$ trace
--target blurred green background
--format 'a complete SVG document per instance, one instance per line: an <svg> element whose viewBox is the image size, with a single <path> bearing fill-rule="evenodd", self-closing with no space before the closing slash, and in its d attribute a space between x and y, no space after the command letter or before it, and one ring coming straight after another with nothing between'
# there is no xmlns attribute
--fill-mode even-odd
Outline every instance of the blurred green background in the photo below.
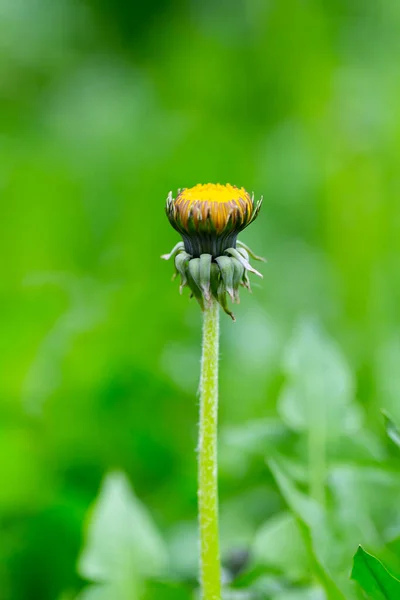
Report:
<svg viewBox="0 0 400 600"><path fill-rule="evenodd" d="M234 324L222 314L220 406L220 481L221 531L227 598L289 600L353 599L362 597L349 579L352 557L360 542L383 558L394 572L400 573L400 451L386 435L381 408L400 422L400 168L400 3L396 0L226 0L129 2L125 0L0 0L0 250L1 259L0 364L0 600L103 600L192 598L197 586L196 485L197 386L200 352L201 316L198 306L171 281L172 265L159 260L179 239L164 215L167 192L205 182L231 182L265 197L261 215L240 238L268 259L263 282L253 281L253 295L243 293Z"/></svg>

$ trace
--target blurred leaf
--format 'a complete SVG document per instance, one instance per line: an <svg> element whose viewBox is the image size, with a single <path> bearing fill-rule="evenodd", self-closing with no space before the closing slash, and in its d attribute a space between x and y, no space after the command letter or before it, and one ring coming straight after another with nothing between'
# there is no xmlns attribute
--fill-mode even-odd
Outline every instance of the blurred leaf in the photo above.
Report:
<svg viewBox="0 0 400 600"><path fill-rule="evenodd" d="M351 577L358 582L372 600L398 600L400 597L400 581L390 574L378 559L367 553L360 545L354 557L354 562Z"/></svg>
<svg viewBox="0 0 400 600"><path fill-rule="evenodd" d="M259 460L261 464L266 454L270 455L275 451L283 446L293 434L285 425L281 419L271 418L261 418L247 421L238 425L222 426L219 438L219 468L221 473L229 473L230 477L241 480L245 477L255 460Z"/></svg>
<svg viewBox="0 0 400 600"><path fill-rule="evenodd" d="M312 600L326 600L327 597L323 589L319 587L311 587L294 589L282 585L268 577L262 577L253 585L245 590L224 589L223 600Z"/></svg>
<svg viewBox="0 0 400 600"><path fill-rule="evenodd" d="M300 492L283 471L275 460L269 460L268 465L286 502L294 515L298 520L315 574L319 579L327 594L328 600L349 600L350 596L345 597L341 588L346 587L346 583L342 584L339 588L332 575L330 559L335 546L335 540L324 509L313 499Z"/></svg>
<svg viewBox="0 0 400 600"><path fill-rule="evenodd" d="M143 596L143 600L193 600L193 595L192 590L187 586L178 582L154 581L148 581L145 592Z"/></svg>
<svg viewBox="0 0 400 600"><path fill-rule="evenodd" d="M352 462L363 462L361 463L371 462L375 463L376 461L383 463L387 455L387 453L381 439L377 436L375 432L366 429L362 429L354 435L345 437L341 435L341 443L334 446L330 453L330 458L335 461Z"/></svg>
<svg viewBox="0 0 400 600"><path fill-rule="evenodd" d="M58 596L57 600L76 600L76 593L75 593L71 591L64 591Z"/></svg>
<svg viewBox="0 0 400 600"><path fill-rule="evenodd" d="M276 511L278 505L279 497L274 498L271 492L271 486L258 484L256 487L247 486L242 492L236 494L232 494L225 501L221 502L220 509L221 514L220 523L220 543L222 556L229 557L233 553L247 549L250 547L256 531L260 523L260 519L264 520L268 516Z"/></svg>
<svg viewBox="0 0 400 600"><path fill-rule="evenodd" d="M268 465L286 502L294 514L310 528L318 528L323 527L325 518L324 509L313 499L300 492L280 467L277 461L273 460L269 460Z"/></svg>
<svg viewBox="0 0 400 600"><path fill-rule="evenodd" d="M86 544L79 560L78 570L82 577L101 583L105 582L114 584L122 582L132 582L138 579L162 574L166 567L167 557L165 546L147 510L134 495L128 481L123 473L116 472L108 474L103 483L98 497L90 515Z"/></svg>
<svg viewBox="0 0 400 600"><path fill-rule="evenodd" d="M284 353L283 366L287 381L280 398L278 408L286 424L295 431L306 435L306 449L308 460L308 480L309 494L323 505L325 501L325 490L327 467L332 450L338 445L343 433L353 434L360 429L361 421L360 410L358 406L352 403L354 384L352 373L338 346L325 335L317 322L311 319L302 319L298 325Z"/></svg>
<svg viewBox="0 0 400 600"><path fill-rule="evenodd" d="M386 411L391 420L396 424L400 422L400 409L399 405L400 389L400 379L397 375L400 362L400 338L398 334L398 326L393 325L390 332L386 332L380 342L374 354L375 372L374 371L377 396L378 408L384 406L386 410L382 411L385 415Z"/></svg>
<svg viewBox="0 0 400 600"><path fill-rule="evenodd" d="M221 435L221 444L228 446L228 449L239 449L242 453L259 455L264 456L269 449L276 448L276 445L284 439L288 432L287 429L280 419L268 419L267 418L249 421L235 426L226 426L222 428Z"/></svg>
<svg viewBox="0 0 400 600"><path fill-rule="evenodd" d="M382 410L382 413L384 417L385 425L386 432L388 436L393 442L396 445L400 448L400 433L399 429L392 419L386 411Z"/></svg>
<svg viewBox="0 0 400 600"><path fill-rule="evenodd" d="M59 317L41 341L24 382L22 393L24 406L29 413L40 413L46 400L54 393L61 384L62 363L69 351L75 339L84 332L89 331L101 322L106 320L110 300L114 287L100 282L91 277L75 277L71 273L55 272L38 272L26 278L25 285L38 287L55 286L64 292L68 299L68 308Z"/></svg>
<svg viewBox="0 0 400 600"><path fill-rule="evenodd" d="M279 591L286 589L287 583L284 576L271 575L270 571L267 567L253 564L242 573L237 576L231 584L232 588L239 588L237 589L249 588L262 590L268 596Z"/></svg>
<svg viewBox="0 0 400 600"><path fill-rule="evenodd" d="M182 584L174 582L167 582L150 580L138 588L133 587L126 582L119 584L97 584L85 587L82 591L74 600L192 600L193 596L192 591Z"/></svg>
<svg viewBox="0 0 400 600"><path fill-rule="evenodd" d="M222 594L222 600L261 600L261 597L258 591L252 589L244 590L240 590L225 588Z"/></svg>
<svg viewBox="0 0 400 600"><path fill-rule="evenodd" d="M97 584L86 587L82 590L80 594L76 597L76 600L110 600L111 598L115 598L115 600L121 600L123 597L119 591L115 589L114 585L107 585Z"/></svg>
<svg viewBox="0 0 400 600"><path fill-rule="evenodd" d="M326 595L323 589L316 587L311 588L292 590L285 591L276 595L272 596L272 600L326 600Z"/></svg>
<svg viewBox="0 0 400 600"><path fill-rule="evenodd" d="M293 429L299 431L308 431L317 426L320 430L320 434L332 439L341 431L355 432L358 428L360 418L355 406L351 406L354 390L354 384L351 371L340 350L323 332L316 321L304 318L298 325L284 353L283 366L287 379L287 384L284 389L279 404L280 411L285 422Z"/></svg>
<svg viewBox="0 0 400 600"><path fill-rule="evenodd" d="M310 571L310 566L308 552L298 524L293 516L288 513L280 513L267 521L258 531L255 537L252 548L252 553L254 560L258 563L264 564L276 569L286 574L289 579L298 580L302 578L306 579Z"/></svg>
<svg viewBox="0 0 400 600"><path fill-rule="evenodd" d="M385 543L400 535L400 516L398 508L400 493L400 480L396 471L385 470L381 467L345 464L332 467L329 473L329 486L333 502L333 513L332 518L335 522L340 533L341 546L343 554L347 561L353 554L353 549L359 542L373 547L382 547Z"/></svg>
<svg viewBox="0 0 400 600"><path fill-rule="evenodd" d="M170 559L170 565L172 572L177 574L180 578L196 578L198 571L198 547L199 543L198 538L198 526L197 521L189 522L178 522L170 531L167 538L168 548Z"/></svg>

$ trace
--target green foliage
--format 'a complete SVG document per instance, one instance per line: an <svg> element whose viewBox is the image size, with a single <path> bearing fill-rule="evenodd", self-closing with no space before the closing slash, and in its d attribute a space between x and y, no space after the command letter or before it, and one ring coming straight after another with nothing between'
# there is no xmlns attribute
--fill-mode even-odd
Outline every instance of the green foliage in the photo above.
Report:
<svg viewBox="0 0 400 600"><path fill-rule="evenodd" d="M400 581L390 574L378 559L368 553L360 546L357 551L354 557L354 561L352 573L352 578L359 583L370 599L374 600L395 600L400 597Z"/></svg>
<svg viewBox="0 0 400 600"><path fill-rule="evenodd" d="M162 540L146 510L134 496L124 475L120 473L111 473L104 481L96 503L90 513L90 519L85 547L78 564L78 571L83 578L97 583L83 593L82 598L92 598L112 597L124 600L133 597L140 597L143 593L143 584L147 578L161 576L167 569L167 553Z"/></svg>
<svg viewBox="0 0 400 600"><path fill-rule="evenodd" d="M386 411L382 411L384 416L386 432L388 436L392 441L394 444L400 448L400 433L398 428Z"/></svg>
<svg viewBox="0 0 400 600"><path fill-rule="evenodd" d="M242 185L265 199L259 217L240 239L268 259L261 283L252 278L253 295L242 294L235 325L223 319L221 341L219 438L221 541L226 595L243 600L363 599L362 589L349 577L354 551L361 544L379 557L391 572L400 574L400 458L396 423L400 423L400 204L398 200L400 3L396 0L376 2L333 0L253 0L169 2L3 0L0 10L0 255L2 260L0 283L0 600L74 600L92 595L120 600L177 600L196 597L198 568L196 473L197 391L201 336L199 307L171 281L171 267L158 257L178 241L163 212L168 191L208 181Z"/></svg>

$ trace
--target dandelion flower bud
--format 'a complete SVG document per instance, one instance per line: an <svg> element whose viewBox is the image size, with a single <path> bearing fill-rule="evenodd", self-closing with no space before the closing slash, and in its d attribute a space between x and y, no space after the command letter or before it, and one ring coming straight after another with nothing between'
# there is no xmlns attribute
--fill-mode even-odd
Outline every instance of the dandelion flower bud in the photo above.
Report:
<svg viewBox="0 0 400 600"><path fill-rule="evenodd" d="M235 248L237 235L255 219L261 206L261 201L255 204L254 199L242 188L230 185L212 184L199 184L193 187L181 190L174 200L171 192L168 197L166 210L168 218L171 224L182 236L186 251L194 257L199 257L204 253L210 254L215 258L222 255L227 248Z"/></svg>
<svg viewBox="0 0 400 600"><path fill-rule="evenodd" d="M176 270L181 276L181 289L188 285L202 308L213 296L228 314L234 317L227 304L227 293L234 302L239 302L239 285L249 288L248 271L263 276L249 264L249 255L258 260L264 260L253 254L249 248L236 239L238 234L250 224L257 216L261 207L262 199L255 203L254 195L250 196L245 189L230 185L212 184L208 183L181 190L174 199L171 192L168 196L166 207L167 216L172 226L182 235L183 242L178 243L168 255L162 255L164 259L174 258Z"/></svg>

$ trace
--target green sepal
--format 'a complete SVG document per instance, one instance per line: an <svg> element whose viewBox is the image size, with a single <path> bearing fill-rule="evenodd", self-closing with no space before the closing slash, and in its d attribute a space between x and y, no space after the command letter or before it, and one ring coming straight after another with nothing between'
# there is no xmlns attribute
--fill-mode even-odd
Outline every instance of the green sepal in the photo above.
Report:
<svg viewBox="0 0 400 600"><path fill-rule="evenodd" d="M228 248L225 252L225 254L230 254L228 255L232 256L238 260L242 264L244 268L251 272L252 272L262 278L262 274L252 267L251 265L240 250L239 251L234 248Z"/></svg>
<svg viewBox="0 0 400 600"><path fill-rule="evenodd" d="M221 281L221 277L220 270L216 262L212 262L211 264L210 275L210 285L212 294L218 301L218 289Z"/></svg>
<svg viewBox="0 0 400 600"><path fill-rule="evenodd" d="M221 281L218 289L217 296L218 301L221 306L226 314L228 314L232 319L234 321L236 320L234 315L233 313L229 308L227 302L226 293L226 289L225 285L223 281Z"/></svg>
<svg viewBox="0 0 400 600"><path fill-rule="evenodd" d="M251 286L247 271L248 270L244 269L242 281L242 285L251 293L252 292L251 287Z"/></svg>
<svg viewBox="0 0 400 600"><path fill-rule="evenodd" d="M242 282L245 270L242 264L235 258L230 258L233 266L233 284L234 300L236 303L240 303L239 290L239 286Z"/></svg>
<svg viewBox="0 0 400 600"><path fill-rule="evenodd" d="M173 248L170 252L171 253L161 255L161 258L165 260L168 260L176 256L179 252L184 250L184 243L182 242L178 242Z"/></svg>
<svg viewBox="0 0 400 600"><path fill-rule="evenodd" d="M187 270L188 264L191 258L191 255L184 251L182 251L176 256L175 261L175 267L177 271L181 277L180 292L181 294L183 289L187 284Z"/></svg>
<svg viewBox="0 0 400 600"><path fill-rule="evenodd" d="M245 258L245 260L249 261L249 255L246 249L243 246L238 248L238 252Z"/></svg>
<svg viewBox="0 0 400 600"><path fill-rule="evenodd" d="M217 262L220 269L223 282L224 282L225 288L232 300L234 299L233 282L234 271L234 267L232 263L232 259L226 256L221 256L216 258L216 262Z"/></svg>
<svg viewBox="0 0 400 600"><path fill-rule="evenodd" d="M209 301L211 297L210 292L210 284L211 270L212 258L211 254L202 254L200 257L200 288L206 300Z"/></svg>
<svg viewBox="0 0 400 600"><path fill-rule="evenodd" d="M261 273L252 267L249 261L249 254L256 260L265 260L254 254L251 249L242 242L237 241L237 248L229 247L220 255L213 259L213 253L202 253L199 258L193 258L191 254L186 251L184 242L177 243L169 254L162 255L163 259L168 260L174 258L175 273L174 278L179 274L181 279L180 292L182 293L183 287L188 286L191 291L190 297L195 297L203 311L206 302L213 296L218 301L225 312L235 321L234 316L228 305L227 292L231 298L233 302L239 303L239 285L243 286L251 292L250 283L248 275L250 271L261 277ZM216 233L215 226L211 217L211 210L203 220L200 213L195 214L191 210L184 230L194 234L199 231L211 235ZM167 205L167 213L173 226L180 232L183 226L179 213L173 210L172 199ZM236 215L233 210L229 215L224 230L225 236L236 223ZM194 248L196 255L198 243ZM247 220L247 213L243 216Z"/></svg>
<svg viewBox="0 0 400 600"><path fill-rule="evenodd" d="M204 301L202 292L200 288L200 258L194 258L189 261L187 271L188 284L194 296L200 305L203 311L204 309Z"/></svg>
<svg viewBox="0 0 400 600"><path fill-rule="evenodd" d="M263 262L266 262L266 259L257 255L245 244L239 240L237 240L237 245L238 249L244 249L247 253L249 255L255 260Z"/></svg>

